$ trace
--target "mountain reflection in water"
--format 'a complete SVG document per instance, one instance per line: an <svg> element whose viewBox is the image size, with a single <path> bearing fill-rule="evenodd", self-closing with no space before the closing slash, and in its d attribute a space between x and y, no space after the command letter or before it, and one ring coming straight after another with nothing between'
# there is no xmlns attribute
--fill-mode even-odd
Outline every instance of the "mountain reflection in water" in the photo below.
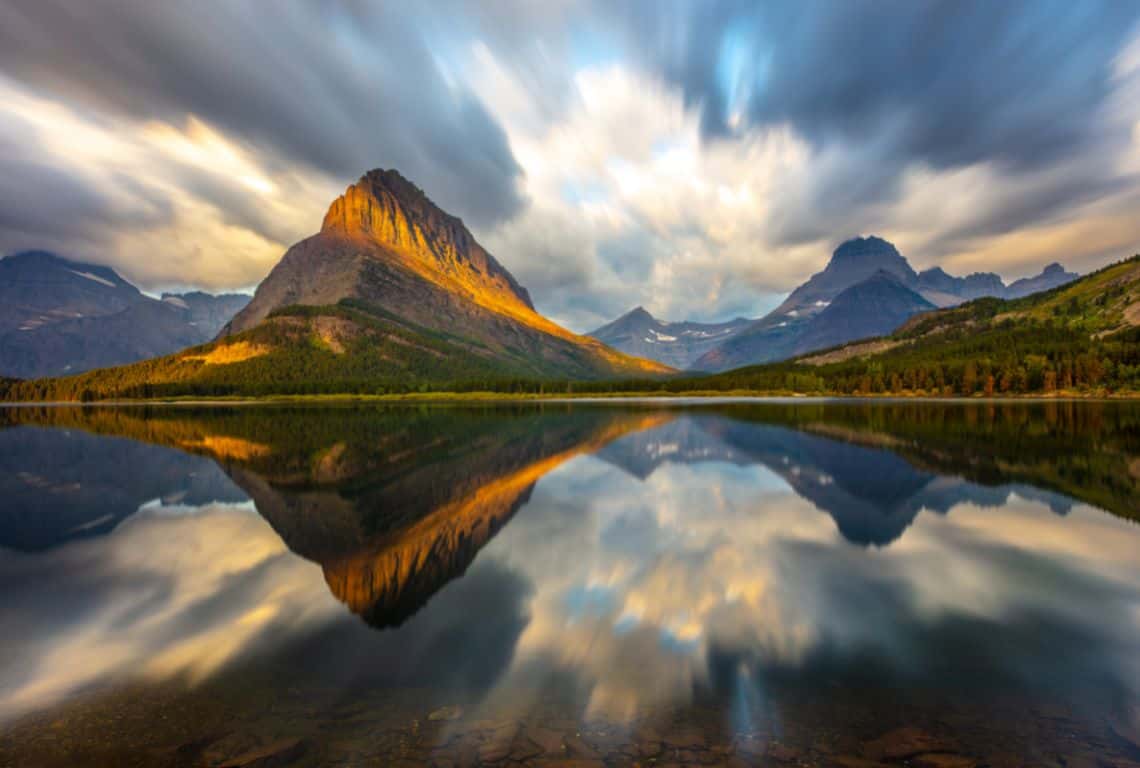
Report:
<svg viewBox="0 0 1140 768"><path fill-rule="evenodd" d="M831 403L715 403L691 407L568 404L410 407L26 408L0 410L0 550L1 718L18 717L130 685L180 680L201 691L261 670L287 671L294 689L325 692L330 713L365 692L423 689L434 703L461 701L473 711L540 711L554 695L578 720L633 724L704 701L727 733L795 734L795 702L881 691L939 714L956 695L991 703L1009 696L1065 701L1104 726L1085 746L1092 753L1130 750L1129 727L1140 697L1140 409L1125 403ZM841 733L872 716L868 703L864 715L820 715L815 726Z"/></svg>

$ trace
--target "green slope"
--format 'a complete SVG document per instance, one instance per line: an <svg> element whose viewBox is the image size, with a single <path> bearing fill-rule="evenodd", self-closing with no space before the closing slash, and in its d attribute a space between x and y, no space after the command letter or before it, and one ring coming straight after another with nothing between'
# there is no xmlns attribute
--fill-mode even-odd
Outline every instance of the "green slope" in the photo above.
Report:
<svg viewBox="0 0 1140 768"><path fill-rule="evenodd" d="M285 307L249 331L172 355L121 367L102 369L68 377L30 381L0 380L0 397L10 401L77 400L187 396L253 396L279 394L348 393L385 393L461 387L504 388L519 380L541 380L569 375L552 364L519 354L493 353L477 341L416 326L396 319L381 309L350 301L333 306Z"/></svg>

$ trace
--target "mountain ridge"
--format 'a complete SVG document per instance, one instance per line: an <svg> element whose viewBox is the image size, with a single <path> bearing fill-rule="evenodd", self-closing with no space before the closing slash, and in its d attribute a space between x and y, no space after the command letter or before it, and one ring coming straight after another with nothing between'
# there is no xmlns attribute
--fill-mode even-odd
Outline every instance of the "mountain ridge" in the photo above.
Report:
<svg viewBox="0 0 1140 768"><path fill-rule="evenodd" d="M688 368L703 354L746 327L752 321L741 317L721 323L703 323L692 321L661 321L639 306L619 318L586 334L624 352L653 359L679 369Z"/></svg>
<svg viewBox="0 0 1140 768"><path fill-rule="evenodd" d="M815 346L809 349L801 339L811 320L825 310L840 293L882 271L889 273L931 305L924 309L943 308L986 296L1007 297L1012 288L1020 295L1049 289L1073 280L1079 275L1067 272L1059 265L1051 265L1039 275L1006 285L996 273L974 273L965 277L951 276L938 266L917 273L890 242L875 236L851 238L837 247L825 269L815 274L797 288L776 308L694 362L694 369L717 372L748 365L778 361L816 349L822 349L852 340L849 336L841 335L825 338L813 330ZM867 323L867 314L873 307L865 308L850 307L849 318L835 324L836 328L860 325L873 326L875 336L892 332L906 317L884 316L878 323ZM914 311L921 311L921 305L914 302ZM889 327L889 321L896 321L896 326Z"/></svg>
<svg viewBox="0 0 1140 768"><path fill-rule="evenodd" d="M842 291L821 311L810 319L797 339L792 354L800 354L837 344L890 333L916 314L935 309L934 305L912 290L893 272L881 270ZM875 307L875 313L865 312L867 306Z"/></svg>
<svg viewBox="0 0 1140 768"><path fill-rule="evenodd" d="M703 389L789 390L802 393L870 395L884 393L907 393L973 397L1005 394L1110 393L1140 391L1140 259L1137 255L1055 288L1016 299L981 298L956 307L936 310L913 316L891 334L812 352L787 361L745 367L711 376L674 383L678 392L695 383Z"/></svg>
<svg viewBox="0 0 1140 768"><path fill-rule="evenodd" d="M76 261L45 251L24 251L0 259L0 374L22 378L73 373L160 356L210 340L230 317L250 299L244 294L209 294L199 291L182 294L166 293L157 299L146 295L110 267Z"/></svg>

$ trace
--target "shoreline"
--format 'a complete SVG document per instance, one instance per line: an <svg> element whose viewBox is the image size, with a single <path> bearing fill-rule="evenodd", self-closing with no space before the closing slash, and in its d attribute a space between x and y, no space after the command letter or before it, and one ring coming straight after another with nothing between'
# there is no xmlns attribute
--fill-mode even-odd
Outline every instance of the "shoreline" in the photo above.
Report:
<svg viewBox="0 0 1140 768"><path fill-rule="evenodd" d="M862 395L810 394L783 392L762 392L746 390L706 391L688 392L565 393L442 392L387 394L331 394L203 397L198 396L88 401L22 401L0 402L0 408L65 407L188 406L228 405L399 403L431 403L442 404L542 402L567 403L691 404L737 402L915 402L975 404L1013 402L1105 402L1140 401L1140 392L1096 393L1007 394L999 396L954 396L899 393Z"/></svg>

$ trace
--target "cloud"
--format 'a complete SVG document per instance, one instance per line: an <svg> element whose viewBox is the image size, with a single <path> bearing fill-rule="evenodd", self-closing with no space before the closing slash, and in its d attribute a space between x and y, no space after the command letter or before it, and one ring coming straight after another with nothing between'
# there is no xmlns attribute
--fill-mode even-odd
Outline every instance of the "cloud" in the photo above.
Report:
<svg viewBox="0 0 1140 768"><path fill-rule="evenodd" d="M0 246L6 253L25 248L53 248L67 255L117 267L126 277L152 289L189 285L220 289L255 285L280 257L286 245L316 230L325 206L338 193L338 185L318 175L285 168L275 169L254 152L196 117L174 124L155 121L122 124L32 93L0 77L0 147L12 149L0 158L0 200L5 203L0 219Z"/></svg>
<svg viewBox="0 0 1140 768"><path fill-rule="evenodd" d="M1140 230L1126 215L1140 200L1140 8L1127 3L907 3L596 2L383 4L281 2L269 13L256 4L209 1L185 7L111 0L96 7L48 0L0 7L0 248L47 247L114 266L149 289L195 285L216 289L253 286L291 243L315 231L330 200L367 168L397 167L446 210L462 216L480 240L529 287L539 309L577 330L589 330L640 303L664 318L716 320L762 313L824 263L837 243L856 234L878 233L895 241L916 266L995 269L1010 278L1038 270L1044 259L1087 270L1134 251Z"/></svg>
<svg viewBox="0 0 1140 768"><path fill-rule="evenodd" d="M1140 11L1132 5L1110 2L991 3L980 0L953 3L861 2L841 4L812 0L763 4L727 2L672 6L674 13L661 13L659 3L643 3L623 20L630 40L636 41L645 66L680 86L688 104L699 105L705 134L726 136L751 125L789 123L815 143L838 139L862 143L889 130L900 162L918 161L939 168L963 166L986 160L1022 169L1044 167L1098 139L1098 127L1087 119L1110 95L1113 56L1127 40Z"/></svg>
<svg viewBox="0 0 1140 768"><path fill-rule="evenodd" d="M513 213L522 204L514 185L520 170L493 118L485 112L468 88L443 72L415 19L388 5L281 3L270 12L254 3L209 2L179 7L117 0L94 8L59 2L10 5L0 11L0 67L9 77L104 113L179 124L193 114L238 141L253 144L285 166L301 165L347 182L371 167L398 166L445 207L478 223L488 223Z"/></svg>
<svg viewBox="0 0 1140 768"><path fill-rule="evenodd" d="M802 172L810 159L807 146L789 131L776 128L732 143L708 145L701 140L698 114L686 108L680 94L660 82L616 64L578 72L565 113L553 124L534 120L512 73L483 51L479 78L491 85L484 95L490 109L500 116L514 152L527 170L524 187L531 204L524 212L487 233L485 243L531 288L539 309L578 329L592 328L639 303L664 316L710 319L755 312L760 297L791 287L801 278L804 265L795 248L769 243L763 234L785 177ZM554 243L559 257L577 262L571 279L545 265Z"/></svg>
<svg viewBox="0 0 1140 768"><path fill-rule="evenodd" d="M545 279L556 271L544 266L532 291L539 308L579 330L592 328L639 304L668 319L718 319L764 313L785 292L822 267L840 240L874 232L895 240L916 266L998 270L1013 278L1038 271L1048 260L1087 270L1129 253L1140 238L1140 223L1127 224L1124 212L1136 203L1140 113L1137 95L1136 13L1115 5L1106 18L1067 8L1064 31L1028 6L965 6L961 13L921 4L776 7L721 3L700 7L655 4L643 13L599 11L594 23L618 30L620 55L578 70L557 117L544 121L529 105L530 88L499 52L480 45L473 59L489 111L498 116L526 173L524 184L531 207L486 237L507 265L530 280L529 266L550 239L540 220L575 221L579 234L564 255L587 265L565 283ZM1086 247L1071 248L1081 218L1112 221L1113 238L1095 236ZM1053 249L1009 247L1018 240L1042 242L1046 231L1056 237Z"/></svg>

